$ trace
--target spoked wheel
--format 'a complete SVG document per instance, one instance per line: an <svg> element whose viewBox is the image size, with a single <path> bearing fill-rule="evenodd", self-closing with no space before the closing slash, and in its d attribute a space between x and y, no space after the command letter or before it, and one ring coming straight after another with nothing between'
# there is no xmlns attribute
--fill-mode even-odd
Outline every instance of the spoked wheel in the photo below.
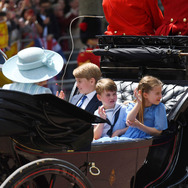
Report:
<svg viewBox="0 0 188 188"><path fill-rule="evenodd" d="M70 163L66 161L61 160L52 158L44 158L46 159L42 159L36 160L24 165L19 168L14 172L5 180L1 186L1 188L43 188L59 188L57 187L66 188L91 188L92 186L89 180L88 179L77 167Z"/></svg>

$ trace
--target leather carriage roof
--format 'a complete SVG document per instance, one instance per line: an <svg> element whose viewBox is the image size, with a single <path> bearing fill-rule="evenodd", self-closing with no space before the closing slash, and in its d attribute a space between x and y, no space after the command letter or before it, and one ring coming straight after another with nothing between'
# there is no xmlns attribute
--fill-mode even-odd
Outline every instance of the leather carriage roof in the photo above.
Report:
<svg viewBox="0 0 188 188"><path fill-rule="evenodd" d="M5 109L9 109L9 108L14 106L15 105L26 108L27 106L30 111L32 108L32 111L27 113L29 113L40 117L42 116L37 112L42 112L44 110L49 110L54 108L54 114L57 113L62 116L64 115L68 116L72 118L76 118L89 123L93 123L104 122L104 120L99 117L92 114L80 108L79 108L72 104L53 95L49 94L44 94L32 95L25 93L16 91L6 90L0 89L0 98L2 107L0 108L4 107ZM21 108L14 108L14 110L21 111Z"/></svg>
<svg viewBox="0 0 188 188"><path fill-rule="evenodd" d="M87 145L90 144L93 138L93 127L91 123L105 122L105 120L77 107L51 94L32 95L20 92L0 89L0 136L10 136L15 139L20 143L25 145L31 148L40 149L44 151L48 151L68 149L78 149Z"/></svg>
<svg viewBox="0 0 188 188"><path fill-rule="evenodd" d="M139 79L145 75L152 75L157 77L163 80L183 80L187 79L187 65L188 61L186 56L180 56L178 52L188 52L188 36L110 36L102 35L98 36L99 40L99 45L100 49L104 49L104 53L106 50L106 53L101 54L101 70L104 77L108 77L116 79L129 79L127 80ZM138 49L145 51L142 55L138 54ZM158 52L161 50L163 52ZM151 55L153 58L152 60Z"/></svg>

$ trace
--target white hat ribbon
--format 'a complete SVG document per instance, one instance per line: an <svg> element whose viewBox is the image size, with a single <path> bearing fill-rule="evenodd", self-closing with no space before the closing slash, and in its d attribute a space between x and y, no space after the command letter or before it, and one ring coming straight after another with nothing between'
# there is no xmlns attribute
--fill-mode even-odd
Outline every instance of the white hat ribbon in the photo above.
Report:
<svg viewBox="0 0 188 188"><path fill-rule="evenodd" d="M48 54L47 57L45 54L45 56L42 60L42 64L45 65L50 68L54 68L54 65L51 58L52 57L54 56L54 53L50 53L52 54Z"/></svg>

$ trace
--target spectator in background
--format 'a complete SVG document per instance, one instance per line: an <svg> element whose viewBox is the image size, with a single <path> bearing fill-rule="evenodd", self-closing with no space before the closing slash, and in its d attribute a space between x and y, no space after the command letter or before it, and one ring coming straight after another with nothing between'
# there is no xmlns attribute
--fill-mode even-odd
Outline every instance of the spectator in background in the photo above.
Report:
<svg viewBox="0 0 188 188"><path fill-rule="evenodd" d="M0 48L3 48L7 46L8 42L8 28L6 22L7 21L6 12L0 11L0 18L1 30L0 32L3 33L4 36L1 36L0 44ZM2 74L2 71L0 71L0 86L1 88L4 84L8 83L11 83L11 81ZM0 54L0 68L2 68L2 64L3 65L5 61L5 57L2 55L2 51Z"/></svg>
<svg viewBox="0 0 188 188"><path fill-rule="evenodd" d="M18 40L18 35L19 33L17 25L17 17L16 19L17 11L17 4L16 6L15 0L8 0L4 1L4 0L1 3L1 8L2 12L6 13L6 22L8 27L9 39L9 45L10 47L11 43L17 40Z"/></svg>
<svg viewBox="0 0 188 188"><path fill-rule="evenodd" d="M40 2L40 11L37 15L37 20L41 25L43 28L43 33L39 40L42 47L46 48L44 49L52 50L60 54L65 61L65 57L62 49L60 45L57 40L61 36L59 30L60 32L57 20L54 14L54 12L51 6L51 2L50 1L42 0ZM55 95L58 86L55 84L57 79L58 78L54 77L49 80L48 81L48 86L52 91Z"/></svg>
<svg viewBox="0 0 188 188"><path fill-rule="evenodd" d="M164 19L162 24L156 31L155 35L165 35L163 36L172 35L188 35L188 4L187 0L161 0L162 4L164 8Z"/></svg>
<svg viewBox="0 0 188 188"><path fill-rule="evenodd" d="M85 46L82 50L78 55L77 60L78 66L79 66L84 63L89 62L93 63L100 67L100 56L97 56L92 53L91 53L86 50L92 50L96 48L98 48L98 39L96 36L96 35L100 35L102 34L101 25L101 20L98 18L93 18L87 17L83 19L79 26L80 30L80 38L82 42Z"/></svg>
<svg viewBox="0 0 188 188"><path fill-rule="evenodd" d="M3 36L0 36L4 38L8 37L7 38L7 44L6 48L7 47L12 43L10 42L14 41L18 39L18 31L19 33L18 29L15 19L15 14L11 11L0 11L0 20L1 24L3 21L5 23L7 28L8 28L8 32L6 37L5 34L6 35L4 30L5 25L3 26L1 25L1 35L5 35ZM1 44L0 46L1 46L0 48L2 48ZM0 39L2 40L2 38ZM2 41L1 42L2 45Z"/></svg>
<svg viewBox="0 0 188 188"><path fill-rule="evenodd" d="M161 11L158 6L158 1L156 0L150 0L136 1L128 0L124 1L120 0L103 0L103 4L102 4L105 16L108 23L109 24L105 33L107 35L153 35L155 34L155 30L161 25L163 20L163 16Z"/></svg>
<svg viewBox="0 0 188 188"><path fill-rule="evenodd" d="M1 0L0 3L0 10L2 10L5 5L5 0Z"/></svg>
<svg viewBox="0 0 188 188"><path fill-rule="evenodd" d="M24 12L24 10L26 10L33 7L32 6L32 5L30 0L18 0L16 4L17 8L16 9L16 14L20 17L22 17Z"/></svg>
<svg viewBox="0 0 188 188"><path fill-rule="evenodd" d="M27 9L24 14L24 18L26 21L26 25L30 25L33 29L33 31L32 31L34 34L35 35L39 34L38 35L37 37L41 36L43 32L43 28L42 27L38 22L36 16L36 15L33 9Z"/></svg>
<svg viewBox="0 0 188 188"><path fill-rule="evenodd" d="M12 11L15 13L16 9L16 7L15 0L9 0L7 1L2 1L2 11L9 11L7 10Z"/></svg>
<svg viewBox="0 0 188 188"><path fill-rule="evenodd" d="M65 16L68 21L69 19L69 23L75 18L78 16L79 16L79 0L69 0L69 4L68 4L70 8L68 12L67 12ZM75 28L78 22L78 20L73 23L73 28L75 25Z"/></svg>
<svg viewBox="0 0 188 188"><path fill-rule="evenodd" d="M47 38L47 40L49 40L53 38L57 39L56 40L60 37L59 32L59 28L53 12L52 10L50 1L45 0L41 0L40 3L40 11L41 12L37 13L37 20L39 23L43 28L43 33L41 37L42 38Z"/></svg>
<svg viewBox="0 0 188 188"><path fill-rule="evenodd" d="M24 14L24 18L21 18L19 19L20 33L21 36L19 37L22 39L26 39L30 40L28 42L30 43L32 41L34 42L34 46L39 47L41 47L41 45L39 41L39 39L43 32L43 28L42 27L38 22L36 18L36 15L33 9L30 8L30 9L25 10Z"/></svg>
<svg viewBox="0 0 188 188"><path fill-rule="evenodd" d="M65 17L68 27L67 29L69 29L70 24L71 24L71 32L73 36L78 37L74 39L74 43L75 49L80 49L80 46L82 46L82 44L79 38L79 23L79 19L74 19L77 18L79 15L79 0L69 0L68 2L68 6L70 7L69 11L65 14ZM72 22L72 25L71 23ZM69 30L68 31L69 33Z"/></svg>
<svg viewBox="0 0 188 188"><path fill-rule="evenodd" d="M54 15L57 21L60 33L61 38L62 36L66 36L68 32L69 20L66 19L64 14L64 10L65 6L64 0L60 0L62 1L58 1L58 3L57 3L52 6ZM59 42L61 46L63 51L69 49L68 46L68 40L66 39L62 39L64 40L60 40Z"/></svg>
<svg viewBox="0 0 188 188"><path fill-rule="evenodd" d="M59 28L61 32L61 34L65 33L66 29L64 28L68 25L64 25L66 24L65 20L64 13L65 4L61 3L55 3L57 4L53 4L52 9L53 9L53 13L55 17L55 18L57 21ZM60 25L61 24L63 25Z"/></svg>
<svg viewBox="0 0 188 188"><path fill-rule="evenodd" d="M59 33L59 29L57 20L51 7L51 3L50 2L45 0L41 0L40 5L40 12L37 16L37 20L39 24L43 27L43 32L40 38L40 42L42 47L44 47L49 50L52 50L57 52L64 57L61 47L57 41L57 39L61 36Z"/></svg>
<svg viewBox="0 0 188 188"><path fill-rule="evenodd" d="M7 10L6 13L7 18L7 22L9 34L9 45L13 42L19 39L18 37L19 33L18 25L17 20L16 14L12 11Z"/></svg>
<svg viewBox="0 0 188 188"><path fill-rule="evenodd" d="M65 1L66 0L58 0L57 3L57 4L61 4L60 5L63 9L63 13L64 11L66 6Z"/></svg>
<svg viewBox="0 0 188 188"><path fill-rule="evenodd" d="M35 11L36 13L40 12L40 0L32 0L32 7Z"/></svg>

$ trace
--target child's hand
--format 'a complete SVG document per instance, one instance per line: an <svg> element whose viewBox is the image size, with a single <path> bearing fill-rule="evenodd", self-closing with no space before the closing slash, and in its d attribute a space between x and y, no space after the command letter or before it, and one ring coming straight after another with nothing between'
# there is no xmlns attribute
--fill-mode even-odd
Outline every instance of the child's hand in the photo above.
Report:
<svg viewBox="0 0 188 188"><path fill-rule="evenodd" d="M132 127L139 128L140 124L140 123L136 118L135 121L131 121L127 119L126 124L128 126Z"/></svg>
<svg viewBox="0 0 188 188"><path fill-rule="evenodd" d="M60 93L59 91L56 92L56 96L60 98L60 99L64 99L65 97L65 95L63 91L61 89Z"/></svg>
<svg viewBox="0 0 188 188"><path fill-rule="evenodd" d="M111 137L120 136L121 134L121 130L116 130L112 135Z"/></svg>
<svg viewBox="0 0 188 188"><path fill-rule="evenodd" d="M98 111L99 116L104 119L106 119L106 114L103 106L99 106Z"/></svg>
<svg viewBox="0 0 188 188"><path fill-rule="evenodd" d="M140 89L138 92L137 87L134 91L134 94L139 104L140 103L142 102L142 94Z"/></svg>
<svg viewBox="0 0 188 188"><path fill-rule="evenodd" d="M132 126L133 123L134 122L127 119L126 122L127 127L128 126Z"/></svg>

